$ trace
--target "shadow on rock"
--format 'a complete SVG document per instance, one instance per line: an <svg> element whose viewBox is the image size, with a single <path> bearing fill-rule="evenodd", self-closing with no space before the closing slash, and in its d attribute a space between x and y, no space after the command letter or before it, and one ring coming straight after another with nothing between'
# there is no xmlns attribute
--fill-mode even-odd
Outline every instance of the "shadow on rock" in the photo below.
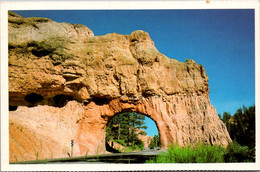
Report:
<svg viewBox="0 0 260 172"><path fill-rule="evenodd" d="M112 147L107 143L109 142L106 142L106 151L113 153L119 153L121 152L117 150ZM113 142L112 143L113 145Z"/></svg>

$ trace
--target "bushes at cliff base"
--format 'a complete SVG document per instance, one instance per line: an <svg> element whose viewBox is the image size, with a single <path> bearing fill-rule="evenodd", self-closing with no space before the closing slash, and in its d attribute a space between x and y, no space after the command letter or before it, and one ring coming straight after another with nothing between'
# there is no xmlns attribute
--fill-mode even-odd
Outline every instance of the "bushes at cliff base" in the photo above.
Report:
<svg viewBox="0 0 260 172"><path fill-rule="evenodd" d="M217 146L198 144L195 146L181 147L177 145L170 145L167 151L168 152L164 152L160 153L155 159L148 160L147 163L215 163L236 162L254 162L254 151L252 151L246 146L242 146L240 145L236 142L230 144L227 148L225 148Z"/></svg>

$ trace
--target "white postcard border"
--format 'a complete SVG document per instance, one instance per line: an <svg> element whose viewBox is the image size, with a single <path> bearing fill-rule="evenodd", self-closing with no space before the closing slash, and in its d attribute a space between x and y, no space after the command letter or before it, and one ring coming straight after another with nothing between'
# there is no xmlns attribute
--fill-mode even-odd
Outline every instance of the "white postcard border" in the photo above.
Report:
<svg viewBox="0 0 260 172"><path fill-rule="evenodd" d="M260 91L259 84L260 65L259 54L260 56L259 47L259 8L260 0L234 1L208 0L210 1L56 1L52 2L48 1L14 2L0 2L1 26L1 170L6 171L87 171L98 171L147 170L153 171L154 170L260 170L259 143L259 116L260 112L259 103L259 95ZM256 163L238 163L190 164L114 164L63 164L65 165L57 164L56 165L50 164L41 164L19 165L9 164L8 117L8 33L8 23L7 19L8 15L8 10L90 10L119 9L123 10L126 9L255 9L255 74L256 112Z"/></svg>

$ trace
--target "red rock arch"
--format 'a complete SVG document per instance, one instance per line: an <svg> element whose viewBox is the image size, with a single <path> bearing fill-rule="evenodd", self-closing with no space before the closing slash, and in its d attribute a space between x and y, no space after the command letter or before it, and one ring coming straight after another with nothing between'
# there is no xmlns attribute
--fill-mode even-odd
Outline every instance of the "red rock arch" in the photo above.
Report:
<svg viewBox="0 0 260 172"><path fill-rule="evenodd" d="M132 111L147 115L156 122L161 141L161 148L165 149L171 143L176 143L182 146L193 144L200 142L227 146L231 140L225 126L218 116L209 99L209 92L208 79L204 67L191 60L187 59L184 63L168 58L157 50L149 34L143 31L134 31L130 35L110 34L95 37L92 31L84 26L65 23L60 24L50 20L33 18L26 19L13 13L9 13L8 31L9 35L8 77L9 103L11 110L19 105L18 109L9 113L10 124L18 123L22 127L27 128L38 140L46 142L46 146L39 155L46 154L41 158L51 158L50 153L55 152L54 157L65 157L70 148L70 140L74 138L74 156L101 153L105 153L105 127L111 117L123 111ZM15 125L10 125L9 135L16 136L22 133L12 135L13 131L17 131ZM30 142L29 148L32 160L34 153L32 147L34 143ZM15 146L15 141L10 139L10 147ZM55 39L64 40L56 44L52 43ZM10 156L14 157L15 152L10 149ZM16 21L23 21L28 24L21 25ZM32 22L37 24L38 29L33 28ZM45 29L48 22L48 30ZM38 101L32 101L35 97ZM34 106L29 108L23 106ZM29 27L32 32L28 32Z"/></svg>
<svg viewBox="0 0 260 172"><path fill-rule="evenodd" d="M222 122L213 123L213 121L218 121L218 116L214 116L215 109L212 107L208 107L197 112L189 113L189 109L183 108L184 105L189 103L194 105L190 107L196 107L204 103L198 101L208 101L207 97L203 97L183 96L182 101L178 102L178 96L174 96L167 100L163 101L163 98L151 96L151 97L144 98L139 101L131 103L132 102L123 102L118 99L113 99L107 104L101 105L97 105L93 102L89 103L86 107L85 111L79 123L79 127L76 138L76 141L79 145L80 151L80 155L84 155L87 151L90 154L101 153L105 153L105 131L108 121L117 114L126 111L131 111L143 114L152 119L156 123L160 137L161 145L161 149L166 149L169 144L176 143L182 146L193 144L200 142L215 144L223 146L227 146L230 140L226 131L226 129Z"/></svg>
<svg viewBox="0 0 260 172"><path fill-rule="evenodd" d="M78 132L76 141L79 145L80 149L80 154L84 154L85 152L89 152L90 154L95 153L105 153L105 134L106 126L110 119L119 114L126 111L130 111L139 113L144 115L152 119L155 123L157 127L160 136L161 146L162 150L167 148L168 139L167 132L163 120L153 107L147 102L145 103L140 101L135 103L122 102L118 99L114 99L107 104L101 106L97 105L93 102L89 103L84 114L87 118L83 117L80 121L80 126Z"/></svg>

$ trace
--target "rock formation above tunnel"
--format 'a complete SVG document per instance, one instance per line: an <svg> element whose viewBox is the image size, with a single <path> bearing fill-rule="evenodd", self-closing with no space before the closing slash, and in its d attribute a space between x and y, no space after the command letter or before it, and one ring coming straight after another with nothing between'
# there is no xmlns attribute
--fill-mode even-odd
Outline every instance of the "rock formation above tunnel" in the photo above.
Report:
<svg viewBox="0 0 260 172"><path fill-rule="evenodd" d="M15 147L16 137L23 134L20 130L13 132L12 126L21 125L33 134L39 142L46 142L57 146L49 147L41 147L46 153L42 153L41 158L50 158L50 154L55 157L62 157L67 156L71 139L75 140L74 156L105 152L105 126L112 117L122 112L133 111L146 115L155 121L159 131L162 148L166 148L169 143L177 143L182 146L193 144L200 142L225 146L231 141L225 126L219 118L209 100L209 95L208 79L204 67L189 59L183 63L167 57L159 52L156 48L148 33L140 30L132 32L129 36L113 33L102 36L94 36L93 32L85 26L78 24L58 23L46 18L24 18L10 12L8 23L9 38L8 42L9 46L8 68L9 74L9 103L10 130L10 147ZM10 150L10 160L15 161L15 153L17 158L17 150L14 148ZM22 150L24 145L21 141L20 146ZM29 150L25 147L23 151Z"/></svg>

